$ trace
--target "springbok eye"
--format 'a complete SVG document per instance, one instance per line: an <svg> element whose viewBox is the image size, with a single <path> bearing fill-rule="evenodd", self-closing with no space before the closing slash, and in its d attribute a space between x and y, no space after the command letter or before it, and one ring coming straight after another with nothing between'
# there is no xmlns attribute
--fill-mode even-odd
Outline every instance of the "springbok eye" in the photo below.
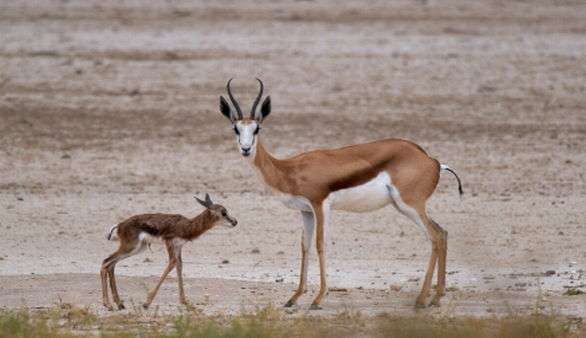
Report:
<svg viewBox="0 0 586 338"><path fill-rule="evenodd" d="M258 134L258 133L260 129L260 125L257 125L257 126L254 132L254 135Z"/></svg>
<svg viewBox="0 0 586 338"><path fill-rule="evenodd" d="M238 135L240 135L240 133L237 127L238 126L234 126L234 132Z"/></svg>

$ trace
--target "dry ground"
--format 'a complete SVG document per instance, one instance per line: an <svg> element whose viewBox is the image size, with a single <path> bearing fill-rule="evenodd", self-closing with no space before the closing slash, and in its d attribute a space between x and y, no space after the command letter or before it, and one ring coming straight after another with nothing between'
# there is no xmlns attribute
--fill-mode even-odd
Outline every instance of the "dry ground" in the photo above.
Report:
<svg viewBox="0 0 586 338"><path fill-rule="evenodd" d="M567 315L586 316L586 296L562 296L568 287L584 288L586 281L586 182L586 5L579 1L457 1L337 2L323 1L235 2L143 2L93 1L1 2L0 18L0 305L46 307L61 300L101 310L97 272L101 261L116 247L102 238L106 228L132 214L157 211L192 215L200 211L191 195L209 192L237 216L241 224L233 230L216 229L185 248L188 295L206 313L238 312L242 309L284 303L296 285L299 266L300 216L274 201L236 150L229 124L218 112L218 101L228 78L235 77L235 91L247 107L256 92L255 76L262 77L273 100L273 112L263 128L263 140L277 156L283 157L314 148L334 147L386 137L403 137L421 144L430 154L456 169L464 180L466 194L460 202L454 178L445 174L429 206L434 218L450 232L448 292L441 307L424 312L481 315L532 310L538 303ZM347 289L329 293L322 313L336 313L348 307L371 315L381 312L410 313L431 248L424 235L406 219L389 208L370 214L334 214L328 253L329 286ZM165 264L165 254L158 248L120 264L122 296L139 304ZM163 288L155 303L171 312L176 311L176 284L172 278ZM318 280L315 254L309 274L312 286L297 311L305 313Z"/></svg>

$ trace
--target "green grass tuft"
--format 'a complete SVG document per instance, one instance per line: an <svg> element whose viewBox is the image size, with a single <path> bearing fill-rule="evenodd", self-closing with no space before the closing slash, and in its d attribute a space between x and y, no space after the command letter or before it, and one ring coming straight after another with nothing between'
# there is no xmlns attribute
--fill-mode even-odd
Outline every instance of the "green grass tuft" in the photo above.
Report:
<svg viewBox="0 0 586 338"><path fill-rule="evenodd" d="M24 337L41 338L66 337L89 337L94 336L118 338L125 337L173 338L177 337L210 338L229 338L334 337L339 338L350 337L435 338L486 338L490 337L511 338L569 338L586 337L586 330L580 317L565 317L553 314L544 314L537 309L533 315L516 315L512 313L504 317L477 318L445 315L441 316L421 315L407 316L381 315L373 317L364 316L358 311L347 309L333 316L323 317L312 314L290 316L281 309L270 306L256 311L235 316L205 316L199 311L186 311L177 316L154 316L141 313L120 313L99 317L92 313L86 308L81 308L68 304L59 304L53 308L39 311L15 310L0 310L0 338Z"/></svg>

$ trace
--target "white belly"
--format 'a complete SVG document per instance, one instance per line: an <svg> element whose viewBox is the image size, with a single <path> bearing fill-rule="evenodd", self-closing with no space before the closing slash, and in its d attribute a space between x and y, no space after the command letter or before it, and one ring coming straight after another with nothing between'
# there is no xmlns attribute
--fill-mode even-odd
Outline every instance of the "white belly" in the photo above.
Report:
<svg viewBox="0 0 586 338"><path fill-rule="evenodd" d="M387 205L392 202L387 186L392 186L390 177L388 173L384 171L371 180L361 185L346 189L339 190L330 194L327 199L330 204L332 209L337 210L341 210L355 212L367 212L379 209Z"/></svg>
<svg viewBox="0 0 586 338"><path fill-rule="evenodd" d="M330 194L324 203L328 203L333 210L341 210L353 212L370 212L384 207L392 202L387 186L392 186L391 179L387 172L383 171L371 180L361 185L346 189L339 190ZM278 198L285 206L291 209L305 211L313 211L309 202L305 197L291 195L274 191Z"/></svg>

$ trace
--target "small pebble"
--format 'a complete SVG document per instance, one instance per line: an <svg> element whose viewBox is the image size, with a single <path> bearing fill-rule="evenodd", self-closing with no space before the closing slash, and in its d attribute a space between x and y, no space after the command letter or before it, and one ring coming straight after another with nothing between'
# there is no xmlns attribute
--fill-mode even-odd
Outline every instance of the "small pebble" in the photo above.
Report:
<svg viewBox="0 0 586 338"><path fill-rule="evenodd" d="M402 288L402 286L398 284L392 284L390 287L391 290L397 292L401 290Z"/></svg>

